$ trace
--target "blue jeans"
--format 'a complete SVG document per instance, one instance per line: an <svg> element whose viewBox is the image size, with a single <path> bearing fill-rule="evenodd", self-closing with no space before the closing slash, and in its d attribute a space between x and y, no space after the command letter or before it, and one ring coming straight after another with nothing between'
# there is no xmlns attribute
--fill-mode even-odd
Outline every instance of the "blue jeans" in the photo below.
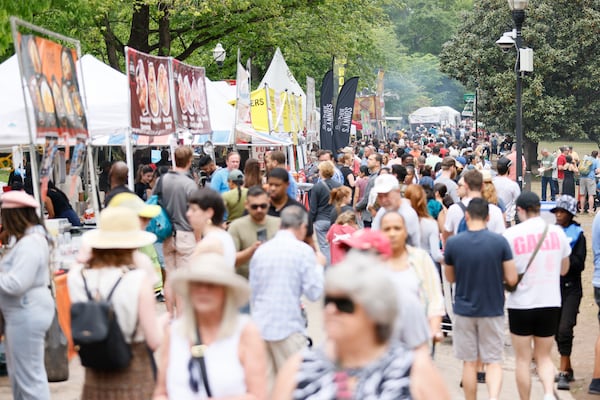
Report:
<svg viewBox="0 0 600 400"><path fill-rule="evenodd" d="M553 183L552 177L548 177L542 176L541 181L541 200L546 202L547 198L547 188L548 184L550 186L551 196L551 201L554 201L556 196L556 189L554 184Z"/></svg>

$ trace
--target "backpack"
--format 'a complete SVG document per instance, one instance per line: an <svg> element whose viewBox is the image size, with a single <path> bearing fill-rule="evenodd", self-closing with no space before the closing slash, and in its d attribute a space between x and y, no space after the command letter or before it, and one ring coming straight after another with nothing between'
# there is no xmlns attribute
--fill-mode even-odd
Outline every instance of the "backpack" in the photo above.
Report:
<svg viewBox="0 0 600 400"><path fill-rule="evenodd" d="M110 291L106 299L94 299L90 292L82 269L81 273L88 300L71 304L71 326L73 343L80 356L81 364L85 367L100 371L115 371L123 369L129 366L132 356L131 346L126 341L118 323L117 318L111 299L116 288L122 279L123 275L120 276Z"/></svg>
<svg viewBox="0 0 600 400"><path fill-rule="evenodd" d="M463 216L458 226L457 234L468 230L465 217L464 214L466 210L466 206L460 201L457 203L462 210L463 212Z"/></svg>
<svg viewBox="0 0 600 400"><path fill-rule="evenodd" d="M156 194L154 194L145 202L150 205L157 205L161 206L161 211L157 216L150 220L146 227L146 231L153 233L156 235L158 243L162 243L164 240L173 235L173 227L169 216L161 203L162 187L162 176L156 184Z"/></svg>
<svg viewBox="0 0 600 400"><path fill-rule="evenodd" d="M592 160L586 157L581 163L578 168L580 175L584 176L584 177L588 175L591 171L593 164Z"/></svg>

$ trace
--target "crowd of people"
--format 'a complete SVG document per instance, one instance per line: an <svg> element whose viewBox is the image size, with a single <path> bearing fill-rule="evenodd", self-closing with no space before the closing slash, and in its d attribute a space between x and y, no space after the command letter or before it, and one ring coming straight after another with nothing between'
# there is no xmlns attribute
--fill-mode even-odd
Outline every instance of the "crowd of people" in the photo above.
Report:
<svg viewBox="0 0 600 400"><path fill-rule="evenodd" d="M358 142L335 153L317 149L299 175L293 174L284 153L276 150L266 153L264 175L255 159L243 160L237 151L228 152L222 168L207 154L195 162L191 147L180 146L159 166L140 165L134 191L127 188L127 166L119 161L110 167L106 197L98 228L84 234L76 265L69 270L68 289L73 304L92 297L111 301L121 333L134 355L127 367L110 371L86 367L82 399L192 399L199 398L264 399L450 399L449 392L431 357L435 344L451 331L455 357L464 363L461 384L466 400L476 399L478 382L486 382L490 399L501 398L506 313L515 358L516 382L520 400L531 398L530 363L534 360L546 399L555 399L554 389L569 390L574 374L571 359L573 332L582 295L581 275L586 259L586 238L575 216L595 203L584 190L599 168L595 153L578 160L566 148L557 161L545 149L539 162L542 182L550 185L556 224L549 224L540 211L548 190L542 185L542 196L521 189L516 182L516 153L509 137L500 144L494 134L484 142L477 136L454 136L454 132L435 129L385 142ZM0 261L0 308L6 321L5 336L11 386L16 399L50 398L43 361L44 334L51 322L48 263L52 243L36 211L37 202L25 192L14 190L0 197L3 228L14 239L10 252ZM313 345L305 330L308 322L301 299L323 300L325 341ZM168 214L173 232L161 242L145 228L162 210ZM592 236L594 259L600 260L600 218L595 218ZM569 183L569 172L579 176L583 199L579 202ZM598 362L588 392L600 395L600 366ZM600 308L600 264L597 260L593 283ZM561 362L555 366L550 355L556 342ZM156 300L165 297L165 313L157 312ZM144 203L156 194L160 206ZM306 202L298 191L310 187ZM556 188L551 174L559 170ZM580 168L589 157L588 170Z"/></svg>

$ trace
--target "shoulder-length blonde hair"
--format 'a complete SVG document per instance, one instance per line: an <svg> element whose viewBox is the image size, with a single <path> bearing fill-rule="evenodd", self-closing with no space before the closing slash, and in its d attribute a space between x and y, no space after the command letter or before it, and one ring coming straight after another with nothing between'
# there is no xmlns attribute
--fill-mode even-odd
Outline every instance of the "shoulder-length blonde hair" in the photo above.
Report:
<svg viewBox="0 0 600 400"><path fill-rule="evenodd" d="M415 184L409 184L404 193L405 198L409 199L412 207L416 212L419 218L432 218L428 211L427 204L427 198L426 193L423 187L419 185Z"/></svg>
<svg viewBox="0 0 600 400"><path fill-rule="evenodd" d="M497 193L495 187L492 182L484 182L482 186L481 195L482 193L482 198L484 198L487 202L491 204L498 205L498 198Z"/></svg>
<svg viewBox="0 0 600 400"><path fill-rule="evenodd" d="M329 161L324 161L319 164L318 169L323 178L328 179L332 177L333 177L335 169L333 162Z"/></svg>

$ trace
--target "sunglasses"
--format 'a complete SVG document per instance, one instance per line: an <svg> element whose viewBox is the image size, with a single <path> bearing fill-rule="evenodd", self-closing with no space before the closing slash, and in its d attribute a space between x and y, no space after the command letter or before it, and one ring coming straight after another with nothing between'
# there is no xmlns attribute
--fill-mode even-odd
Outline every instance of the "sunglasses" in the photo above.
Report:
<svg viewBox="0 0 600 400"><path fill-rule="evenodd" d="M351 314L355 312L355 306L354 302L350 299L346 297L340 297L326 296L324 300L324 305L326 306L331 303L333 303L338 311L342 313Z"/></svg>
<svg viewBox="0 0 600 400"><path fill-rule="evenodd" d="M262 203L264 204L251 204L250 207L252 210L256 210L260 208L261 209L266 209L270 206L266 203Z"/></svg>

